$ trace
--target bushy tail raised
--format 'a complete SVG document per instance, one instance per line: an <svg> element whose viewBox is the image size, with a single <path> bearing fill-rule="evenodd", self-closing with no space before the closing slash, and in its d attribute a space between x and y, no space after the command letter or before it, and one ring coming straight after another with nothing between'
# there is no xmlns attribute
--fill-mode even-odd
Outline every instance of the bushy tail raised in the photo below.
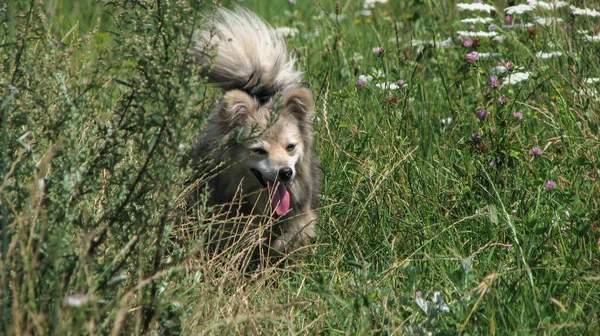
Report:
<svg viewBox="0 0 600 336"><path fill-rule="evenodd" d="M196 56L209 80L225 90L239 89L260 99L267 98L288 87L300 86L302 78L302 73L296 69L296 63L295 58L288 54L285 41L273 28L255 14L245 9L237 7L234 11L222 8L218 10L216 16L198 33L195 48Z"/></svg>

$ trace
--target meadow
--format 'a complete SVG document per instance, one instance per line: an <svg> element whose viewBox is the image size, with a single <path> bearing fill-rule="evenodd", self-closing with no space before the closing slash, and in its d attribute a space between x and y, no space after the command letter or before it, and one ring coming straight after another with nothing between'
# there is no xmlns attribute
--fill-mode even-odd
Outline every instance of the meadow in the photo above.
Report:
<svg viewBox="0 0 600 336"><path fill-rule="evenodd" d="M0 1L0 105L0 230L0 335L277 334L363 335L600 334L600 43L600 5L594 1L489 1L469 3L454 0L364 1L224 1L226 7L240 4L255 11L284 33L316 98L316 150L322 165L319 236L308 252L248 272L244 250L257 243L251 240L217 255L207 253L204 231L212 209L199 204L200 222L188 209L189 194L208 177L191 169L192 145L221 93L205 83L190 51L194 32L215 7L200 1Z"/></svg>

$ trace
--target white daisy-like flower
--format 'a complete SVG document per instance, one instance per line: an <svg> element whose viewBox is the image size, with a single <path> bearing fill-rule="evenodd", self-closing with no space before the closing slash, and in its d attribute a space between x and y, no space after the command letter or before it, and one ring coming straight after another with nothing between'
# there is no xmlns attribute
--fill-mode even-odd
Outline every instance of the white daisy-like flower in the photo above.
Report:
<svg viewBox="0 0 600 336"><path fill-rule="evenodd" d="M592 42L600 42L600 35L585 35L584 38L589 41Z"/></svg>
<svg viewBox="0 0 600 336"><path fill-rule="evenodd" d="M563 1L553 1L549 2L533 0L527 0L527 3L531 6L549 10L558 8L563 7L568 5L568 3Z"/></svg>
<svg viewBox="0 0 600 336"><path fill-rule="evenodd" d="M493 11L497 11L495 7L487 4L477 3L460 3L456 5L458 9L462 10L475 11L483 11L489 13Z"/></svg>
<svg viewBox="0 0 600 336"><path fill-rule="evenodd" d="M563 22L563 20L562 18L554 17L535 17L534 20L537 24L544 26L549 26L556 23Z"/></svg>
<svg viewBox="0 0 600 336"><path fill-rule="evenodd" d="M512 85L527 80L530 76L530 72L517 72L509 75L503 82L504 85Z"/></svg>
<svg viewBox="0 0 600 336"><path fill-rule="evenodd" d="M477 17L473 18L466 18L461 20L460 22L463 23L470 23L468 24L475 23L483 23L485 24L493 22L493 18L489 17L483 17L485 18L480 17Z"/></svg>
<svg viewBox="0 0 600 336"><path fill-rule="evenodd" d="M276 30L276 32L284 37L295 37L299 32L300 31L296 28L286 27L278 27L274 30Z"/></svg>
<svg viewBox="0 0 600 336"><path fill-rule="evenodd" d="M597 11L593 9L587 9L589 8L581 9L571 5L570 7L574 15L579 15L584 16L595 17L600 16L600 12Z"/></svg>
<svg viewBox="0 0 600 336"><path fill-rule="evenodd" d="M542 59L546 59L554 57L558 57L562 56L562 53L559 51L547 52L543 52L539 51L541 52L536 53L536 57Z"/></svg>
<svg viewBox="0 0 600 336"><path fill-rule="evenodd" d="M481 31L477 32L467 31L459 31L456 33L460 36L477 37L494 37L498 35L498 33L494 31L489 32Z"/></svg>
<svg viewBox="0 0 600 336"><path fill-rule="evenodd" d="M521 14L534 10L535 7L530 5L520 4L518 5L512 6L505 8L505 12L510 15Z"/></svg>
<svg viewBox="0 0 600 336"><path fill-rule="evenodd" d="M600 78L586 78L585 81L585 83L589 85L590 84L594 84L600 82Z"/></svg>

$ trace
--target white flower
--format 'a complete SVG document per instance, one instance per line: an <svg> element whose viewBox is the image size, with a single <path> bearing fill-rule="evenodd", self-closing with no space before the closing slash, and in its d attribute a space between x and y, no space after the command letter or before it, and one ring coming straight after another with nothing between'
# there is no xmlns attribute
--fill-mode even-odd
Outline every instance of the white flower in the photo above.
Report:
<svg viewBox="0 0 600 336"><path fill-rule="evenodd" d="M523 81L528 79L531 73L527 72L516 72L518 73L513 73L508 76L503 82L504 85L509 85L516 84Z"/></svg>
<svg viewBox="0 0 600 336"><path fill-rule="evenodd" d="M65 297L64 301L66 305L77 308L95 300L95 296L92 294L73 294L75 295L70 295L66 297Z"/></svg>
<svg viewBox="0 0 600 336"><path fill-rule="evenodd" d="M600 35L595 35L589 36L591 35L585 35L584 38L589 41L594 42L600 42Z"/></svg>
<svg viewBox="0 0 600 336"><path fill-rule="evenodd" d="M481 31L477 32L465 31L459 31L456 33L460 36L477 37L494 37L498 35L498 33L493 31L489 32Z"/></svg>
<svg viewBox="0 0 600 336"><path fill-rule="evenodd" d="M549 26L556 23L561 22L564 20L562 18L554 17L535 17L534 20L537 24L545 26Z"/></svg>
<svg viewBox="0 0 600 336"><path fill-rule="evenodd" d="M363 81L364 83L368 83L372 81L373 79L373 77L369 75L360 75L358 79Z"/></svg>
<svg viewBox="0 0 600 336"><path fill-rule="evenodd" d="M363 4L363 8L367 9L368 8L372 8L378 3L383 4L387 3L387 0L365 0L365 2Z"/></svg>
<svg viewBox="0 0 600 336"><path fill-rule="evenodd" d="M505 29L509 29L526 28L531 27L534 25L530 23L522 23L524 24L519 24L503 25L502 28Z"/></svg>
<svg viewBox="0 0 600 336"><path fill-rule="evenodd" d="M522 14L529 11L531 11L536 7L529 5L522 4L518 5L512 6L505 8L505 12L510 15L518 14Z"/></svg>
<svg viewBox="0 0 600 336"><path fill-rule="evenodd" d="M500 53L479 53L479 58L488 58L499 57L503 55Z"/></svg>
<svg viewBox="0 0 600 336"><path fill-rule="evenodd" d="M341 20L346 18L347 17L343 14L330 13L329 16L329 17L331 20L335 20L337 19Z"/></svg>
<svg viewBox="0 0 600 336"><path fill-rule="evenodd" d="M587 78L586 80L585 78L585 83L589 85L590 84L594 84L600 82L600 78Z"/></svg>
<svg viewBox="0 0 600 336"><path fill-rule="evenodd" d="M496 11L496 7L487 4L477 3L460 3L456 5L460 10L477 11L482 11L490 13L490 12L495 11Z"/></svg>
<svg viewBox="0 0 600 336"><path fill-rule="evenodd" d="M449 37L448 38L442 41L437 42L433 40L426 41L420 40L415 39L411 40L411 44L413 47L417 47L425 45L429 46L442 47L450 47L452 44L452 39L453 38Z"/></svg>
<svg viewBox="0 0 600 336"><path fill-rule="evenodd" d="M376 83L375 86L382 89L396 90L400 87L397 84L393 83Z"/></svg>
<svg viewBox="0 0 600 336"><path fill-rule="evenodd" d="M368 17L372 16L372 11L368 9L364 9L360 11L360 15L363 16Z"/></svg>
<svg viewBox="0 0 600 336"><path fill-rule="evenodd" d="M449 118L443 118L439 121L444 125L450 125L452 121L452 117L447 117Z"/></svg>
<svg viewBox="0 0 600 336"><path fill-rule="evenodd" d="M563 1L553 1L549 3L549 2L533 0L527 0L527 2L530 6L542 8L540 9L554 9L566 6L568 5L568 3Z"/></svg>
<svg viewBox="0 0 600 336"><path fill-rule="evenodd" d="M558 57L562 56L562 53L559 51L555 51L551 52L540 52L536 53L536 57L542 59L546 59L551 58L556 56Z"/></svg>
<svg viewBox="0 0 600 336"><path fill-rule="evenodd" d="M581 9L571 5L570 7L572 11L573 14L576 15L588 16L593 17L600 16L600 12L597 11L593 9L589 9L585 8L586 9Z"/></svg>
<svg viewBox="0 0 600 336"><path fill-rule="evenodd" d="M276 30L276 32L284 37L295 37L299 32L300 31L296 28L286 27L278 27L274 30Z"/></svg>
<svg viewBox="0 0 600 336"><path fill-rule="evenodd" d="M480 17L477 17L473 18L466 18L461 20L460 22L463 23L483 23L485 24L493 22L493 18L489 17L482 18Z"/></svg>

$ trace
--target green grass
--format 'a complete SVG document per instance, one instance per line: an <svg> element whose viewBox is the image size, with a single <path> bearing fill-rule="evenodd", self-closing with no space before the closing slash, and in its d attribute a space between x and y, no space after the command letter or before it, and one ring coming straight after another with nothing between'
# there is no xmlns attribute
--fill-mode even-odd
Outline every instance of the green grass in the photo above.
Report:
<svg viewBox="0 0 600 336"><path fill-rule="evenodd" d="M597 334L600 330L600 201L599 84L584 79L599 77L600 45L585 40L579 29L594 34L599 18L571 15L568 6L555 12L564 22L532 28L504 29L503 2L493 2L499 12L493 19L503 43L483 38L467 49L455 32L469 30L460 20L474 15L456 10L455 0L393 2L376 6L371 17L360 16L361 2L249 1L245 4L272 24L297 28L299 33L287 40L316 96L316 150L323 168L318 239L309 253L246 275L239 266L249 241L219 256L206 255L201 226L184 209L194 175L190 166L191 148L219 94L204 83L189 52L190 35L212 8L178 1L110 3L66 2L9 2L12 17L2 17L0 30L2 66L0 77L2 116L0 212L2 242L0 276L1 334L428 334ZM502 60L514 62L518 69L497 75L502 83L514 72L530 72L529 80L490 89L491 70ZM464 55L473 51L502 55L467 63ZM412 45L412 39L440 42L452 37L449 47ZM553 13L538 9L515 17L529 23L536 16L549 16ZM381 89L376 84L394 83L401 78L406 84L398 89ZM562 56L542 59L537 52L561 51ZM375 77L363 87L356 86L360 75ZM476 118L476 109L487 109L486 120ZM380 45L386 51L379 57L372 50ZM540 146L542 155L531 155L533 146ZM478 30L488 31L488 24L476 24ZM546 188L547 181L555 181L556 188ZM202 215L210 217L210 209L201 208Z"/></svg>

